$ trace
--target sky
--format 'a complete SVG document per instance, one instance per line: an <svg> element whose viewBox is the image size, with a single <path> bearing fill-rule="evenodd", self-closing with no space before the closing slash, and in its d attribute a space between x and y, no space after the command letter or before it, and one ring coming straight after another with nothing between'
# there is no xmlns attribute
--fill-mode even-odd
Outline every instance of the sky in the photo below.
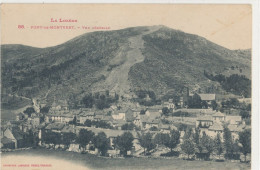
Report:
<svg viewBox="0 0 260 170"><path fill-rule="evenodd" d="M79 35L89 32L98 31L91 28L95 26L110 27L110 30L115 30L137 26L141 26L164 25L174 29L201 36L215 43L230 49L247 49L252 47L252 10L251 5L203 5L143 4L55 4L1 4L1 44L22 44L37 47L45 47L54 46L65 42ZM73 26L77 29L31 29L32 26ZM51 22L51 18L56 19L72 19L78 21L71 23ZM82 26L87 26L91 29L82 29Z"/></svg>

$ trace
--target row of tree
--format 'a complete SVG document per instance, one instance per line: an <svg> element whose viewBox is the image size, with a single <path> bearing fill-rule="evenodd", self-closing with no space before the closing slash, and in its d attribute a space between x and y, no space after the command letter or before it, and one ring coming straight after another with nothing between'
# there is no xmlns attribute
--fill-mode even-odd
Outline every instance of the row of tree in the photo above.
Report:
<svg viewBox="0 0 260 170"><path fill-rule="evenodd" d="M84 123L85 126L89 127L94 126L96 128L102 128L109 129L113 129L113 127L108 123L104 121L100 120L101 121L91 120L87 119Z"/></svg>
<svg viewBox="0 0 260 170"><path fill-rule="evenodd" d="M90 143L90 141L93 143L96 148L98 148L101 154L101 155L105 156L107 151L109 148L109 140L104 132L101 132L96 135L91 131L85 129L81 129L78 136L74 133L71 132L67 133L59 133L48 131L50 132L45 132L43 136L42 141L47 144L55 144L53 145L61 144L65 145L67 148L72 143L78 143L82 148L86 149L86 145Z"/></svg>
<svg viewBox="0 0 260 170"><path fill-rule="evenodd" d="M231 131L226 127L224 128L223 137L223 141L220 134L217 134L217 135L214 139L204 133L201 137L199 129L196 129L194 134L191 130L186 131L181 146L182 151L188 155L189 160L189 156L194 154L195 153L198 158L209 159L211 154L214 152L219 156L219 160L222 153L225 153L225 158L228 159L240 159L240 155L239 152L240 152L245 155L244 156L246 162L246 157L248 153L251 153L251 132L250 130L246 130L242 132L239 133L239 137L238 140L234 140L232 136Z"/></svg>
<svg viewBox="0 0 260 170"><path fill-rule="evenodd" d="M209 136L204 133L201 135L200 130L196 129L194 133L189 127L186 131L181 144L180 143L180 132L176 130L172 130L169 134L161 133L157 133L153 138L153 134L149 132L145 133L138 133L138 139L140 144L143 149L143 154L146 155L148 154L158 146L162 146L162 145L171 149L171 154L175 148L180 144L180 147L183 153L187 154L189 160L191 155L196 154L196 158L208 160L213 152L219 156L219 160L222 154L225 153L225 159L240 159L240 153L244 154L245 162L246 160L247 153L251 153L251 131L247 130L240 132L238 140L234 140L229 129L226 126L224 129L223 141L220 133L214 138ZM115 146L125 155L127 151L131 149L133 145L132 141L134 140L133 136L130 132L126 132L121 136L117 137L115 141Z"/></svg>
<svg viewBox="0 0 260 170"><path fill-rule="evenodd" d="M112 96L111 98L109 90L108 92L107 90L105 94L101 94L97 92L97 93L92 94L92 93L86 95L82 98L81 103L87 108L91 108L95 106L97 108L101 110L107 108L109 108L111 104L117 102L119 99L119 95L117 94L115 94L113 98Z"/></svg>
<svg viewBox="0 0 260 170"><path fill-rule="evenodd" d="M240 132L238 140L234 140L232 136L231 131L225 126L223 134L223 141L220 134L213 138L203 133L202 136L199 129L195 129L194 133L191 128L187 128L182 141L182 143L180 139L180 131L176 130L172 130L169 134L162 133L158 133L154 136L153 134L149 132L145 133L145 132L138 133L138 138L140 146L143 148L143 154L146 155L150 154L152 150L159 146L164 146L171 149L170 153L173 153L175 148L180 144L180 147L183 153L187 154L189 160L191 155L196 154L197 159L203 159L208 160L213 152L219 156L219 160L222 154L225 153L225 159L235 159L239 152L243 153L246 161L246 157L248 153L251 153L251 131L247 130ZM68 145L74 142L80 144L80 146L86 149L86 145L90 143L94 144L95 148L98 148L99 152L104 156L106 155L108 149L119 149L122 156L127 156L127 152L133 150L133 145L134 137L132 133L128 131L125 132L121 135L116 137L113 141L113 145L111 147L109 139L104 132L101 132L96 135L91 131L84 129L80 129L78 137L73 133L66 133L62 134L53 132L47 132L44 136L43 140L45 143L60 144Z"/></svg>

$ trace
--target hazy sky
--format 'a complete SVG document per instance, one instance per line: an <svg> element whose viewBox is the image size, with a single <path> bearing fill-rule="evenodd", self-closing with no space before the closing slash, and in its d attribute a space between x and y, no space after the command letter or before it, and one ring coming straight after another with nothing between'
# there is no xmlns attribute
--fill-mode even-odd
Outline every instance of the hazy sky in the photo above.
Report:
<svg viewBox="0 0 260 170"><path fill-rule="evenodd" d="M60 44L86 32L94 32L93 28L89 30L81 29L83 25L91 27L96 26L110 27L113 30L129 27L138 26L163 25L189 33L196 34L204 37L211 41L230 49L244 49L251 48L252 34L252 10L250 5L189 5L149 4L119 4L115 5L80 4L76 5L68 4L5 4L1 6L1 40L2 44L23 44L38 47L43 47L52 46ZM56 25L75 26L77 29L69 30L31 29L31 26L58 26ZM56 23L50 22L51 18L56 19L74 19L78 21L77 23ZM26 29L18 29L18 25L24 25Z"/></svg>

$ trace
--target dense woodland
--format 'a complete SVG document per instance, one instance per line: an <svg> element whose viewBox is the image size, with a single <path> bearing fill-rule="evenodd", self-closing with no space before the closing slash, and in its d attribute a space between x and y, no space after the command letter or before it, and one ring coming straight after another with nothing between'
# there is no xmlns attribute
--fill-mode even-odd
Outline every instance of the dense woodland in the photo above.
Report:
<svg viewBox="0 0 260 170"><path fill-rule="evenodd" d="M204 75L209 79L213 81L219 82L223 89L234 94L245 97L246 98L250 98L251 96L251 80L246 77L243 75L234 74L227 77L227 76L220 74L215 75L207 73L204 69Z"/></svg>

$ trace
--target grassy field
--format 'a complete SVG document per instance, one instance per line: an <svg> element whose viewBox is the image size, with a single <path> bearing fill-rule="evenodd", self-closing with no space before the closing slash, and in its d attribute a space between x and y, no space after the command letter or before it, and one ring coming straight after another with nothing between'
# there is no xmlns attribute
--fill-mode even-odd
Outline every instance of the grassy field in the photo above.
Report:
<svg viewBox="0 0 260 170"><path fill-rule="evenodd" d="M105 158L99 157L92 155L86 154L82 154L70 152L53 150L39 149L32 149L30 150L16 151L14 152L2 153L2 159L13 156L32 156L30 157L40 156L43 158L45 157L52 160L56 159L60 159L64 162L72 162L77 165L83 165L84 167L88 167L88 169L121 169L164 169L174 169L179 170L186 169L184 170L193 169L207 170L211 169L213 170L216 169L223 170L238 169L242 170L246 169L250 169L250 165L248 164L229 162L200 161L188 161L176 158L171 158L169 159L163 158L112 158L114 159L109 158Z"/></svg>

